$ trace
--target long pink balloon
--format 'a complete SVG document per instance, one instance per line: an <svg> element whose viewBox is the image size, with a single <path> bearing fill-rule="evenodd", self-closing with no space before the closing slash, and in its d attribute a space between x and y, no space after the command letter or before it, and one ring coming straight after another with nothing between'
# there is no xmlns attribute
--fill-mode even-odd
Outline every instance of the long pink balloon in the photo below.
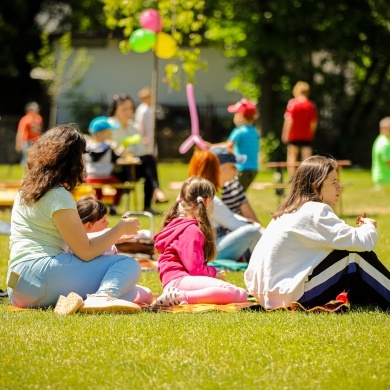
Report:
<svg viewBox="0 0 390 390"><path fill-rule="evenodd" d="M198 117L195 100L193 88L193 84L187 84L186 87L187 99L190 113L191 123L191 134L182 144L179 149L179 152L182 154L186 153L195 143L200 149L208 149L204 141L201 137L199 133L199 124Z"/></svg>

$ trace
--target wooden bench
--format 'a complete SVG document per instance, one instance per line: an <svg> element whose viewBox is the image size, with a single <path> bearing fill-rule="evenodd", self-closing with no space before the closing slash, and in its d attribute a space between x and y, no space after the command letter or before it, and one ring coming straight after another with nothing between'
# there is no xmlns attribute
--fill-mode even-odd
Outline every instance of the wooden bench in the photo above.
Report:
<svg viewBox="0 0 390 390"><path fill-rule="evenodd" d="M114 183L110 184L96 183L91 184L85 183L81 185L73 191L72 195L77 202L81 197L89 195L94 196L95 194L95 189L99 188L102 189L103 197L102 201L108 204L112 204L113 197L118 189L129 190L127 202L128 210L138 210L137 204L136 183L132 182L127 182L123 183ZM12 208L17 194L22 182L20 181L4 181L0 183L0 209L7 209ZM131 194L133 191L133 200L134 208L131 207Z"/></svg>
<svg viewBox="0 0 390 390"><path fill-rule="evenodd" d="M127 197L127 210L138 210L138 204L136 188L136 182L125 182L123 183L85 183L75 189L72 194L76 201L80 199L81 197L90 195L94 197L96 189L101 189L103 196L102 201L107 204L112 204L114 196L119 189L124 190L128 190ZM131 203L131 198L133 198L133 208Z"/></svg>

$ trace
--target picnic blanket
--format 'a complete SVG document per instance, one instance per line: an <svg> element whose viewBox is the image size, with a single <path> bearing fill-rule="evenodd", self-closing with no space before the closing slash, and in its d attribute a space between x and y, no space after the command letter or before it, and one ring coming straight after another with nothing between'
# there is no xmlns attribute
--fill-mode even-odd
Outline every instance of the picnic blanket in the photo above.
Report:
<svg viewBox="0 0 390 390"><path fill-rule="evenodd" d="M234 260L226 259L216 259L208 263L208 265L213 266L219 270L224 269L224 270L233 271L237 271L244 270L248 267L248 263L238 262Z"/></svg>
<svg viewBox="0 0 390 390"><path fill-rule="evenodd" d="M346 293L342 293L335 299L322 306L318 306L308 309L304 307L298 302L292 302L291 307L279 307L272 309L268 309L259 304L252 296L249 296L247 301L243 303L219 304L184 304L166 307L153 307L147 304L139 304L143 312L156 312L179 313L203 313L213 311L220 311L230 313L237 312L243 310L248 310L262 312L287 311L291 312L298 311L310 313L318 313L322 312L333 313L344 313L349 311L350 305L347 298ZM36 310L32 308L22 308L10 305L6 309L11 312L16 312ZM154 295L154 301L158 296L159 295Z"/></svg>
<svg viewBox="0 0 390 390"><path fill-rule="evenodd" d="M319 313L323 312L332 313L344 313L349 311L350 305L347 303L340 301L332 301L322 306L317 306L313 308L307 309L297 302L292 302L291 307L287 308L283 307L279 307L272 309L267 309L258 303L252 301L248 301L243 303L234 303L225 305L211 304L193 304L179 305L168 307L152 308L148 306L141 307L143 311L153 311L157 312L159 311L171 313L203 313L211 311L220 311L230 313L246 310L265 312L284 311L293 312L297 311L311 313Z"/></svg>
<svg viewBox="0 0 390 390"><path fill-rule="evenodd" d="M293 302L290 308L280 307L273 309L267 309L256 302L249 301L242 303L234 303L225 305L211 304L192 304L158 308L152 308L148 305L141 305L142 311L151 312L183 313L190 313L194 314L199 313L203 313L213 311L218 311L232 313L244 310L249 310L261 312L267 312L282 311L293 312L298 311L310 313L319 313L323 312L332 313L344 313L349 311L350 304L339 301L332 301L323 306L319 306L309 309L307 309L297 302ZM14 306L8 306L7 310L11 312L19 312L35 310L30 308L21 308Z"/></svg>

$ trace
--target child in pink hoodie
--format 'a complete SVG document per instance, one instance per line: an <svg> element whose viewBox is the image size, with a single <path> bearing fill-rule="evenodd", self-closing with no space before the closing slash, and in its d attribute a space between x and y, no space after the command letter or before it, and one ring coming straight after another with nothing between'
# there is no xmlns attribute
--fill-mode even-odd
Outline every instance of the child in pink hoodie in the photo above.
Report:
<svg viewBox="0 0 390 390"><path fill-rule="evenodd" d="M158 261L158 269L164 292L154 303L155 307L177 305L184 302L190 304L201 303L224 304L244 302L247 300L247 293L243 288L237 287L224 281L224 275L214 267L208 266L207 262L213 260L217 254L213 230L209 218L213 211L213 199L215 195L215 187L208 179L192 176L184 182L177 201L167 213L164 222L164 227L155 237L155 247L160 254Z"/></svg>

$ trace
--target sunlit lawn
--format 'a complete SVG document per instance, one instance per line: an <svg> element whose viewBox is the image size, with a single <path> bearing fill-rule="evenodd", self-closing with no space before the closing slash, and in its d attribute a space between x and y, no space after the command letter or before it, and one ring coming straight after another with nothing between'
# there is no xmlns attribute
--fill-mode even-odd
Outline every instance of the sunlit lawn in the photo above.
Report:
<svg viewBox="0 0 390 390"><path fill-rule="evenodd" d="M232 314L217 312L194 314L143 313L138 315L75 315L60 319L51 311L8 312L6 301L0 307L2 330L0 334L0 389L233 389L390 389L390 315L371 308L354 307L349 313L338 315L279 312L267 313L247 311ZM390 189L374 192L368 171L344 169L342 180L352 184L344 190L343 201L344 219L353 225L356 217L366 211L368 216L377 219L380 238L376 252L385 265L390 268ZM248 194L251 204L264 224L268 223L278 201L273 190L251 190ZM187 168L184 164L160 164L159 169L162 186L171 201L175 200L178 190L170 188L169 183L185 180ZM8 236L0 235L0 288L5 288L8 254ZM157 273L144 271L140 283L149 287L156 293L161 291ZM21 172L18 166L0 166L0 179L21 178ZM242 272L228 274L228 281L244 286ZM271 182L273 173L269 171L258 174L256 181ZM161 216L155 219L155 232L161 228ZM9 212L1 212L1 220L9 221ZM148 220L142 219L142 227L149 229ZM138 187L140 205L143 187ZM125 200L120 211L125 211ZM169 206L158 206L162 211ZM113 224L117 218L111 218Z"/></svg>

